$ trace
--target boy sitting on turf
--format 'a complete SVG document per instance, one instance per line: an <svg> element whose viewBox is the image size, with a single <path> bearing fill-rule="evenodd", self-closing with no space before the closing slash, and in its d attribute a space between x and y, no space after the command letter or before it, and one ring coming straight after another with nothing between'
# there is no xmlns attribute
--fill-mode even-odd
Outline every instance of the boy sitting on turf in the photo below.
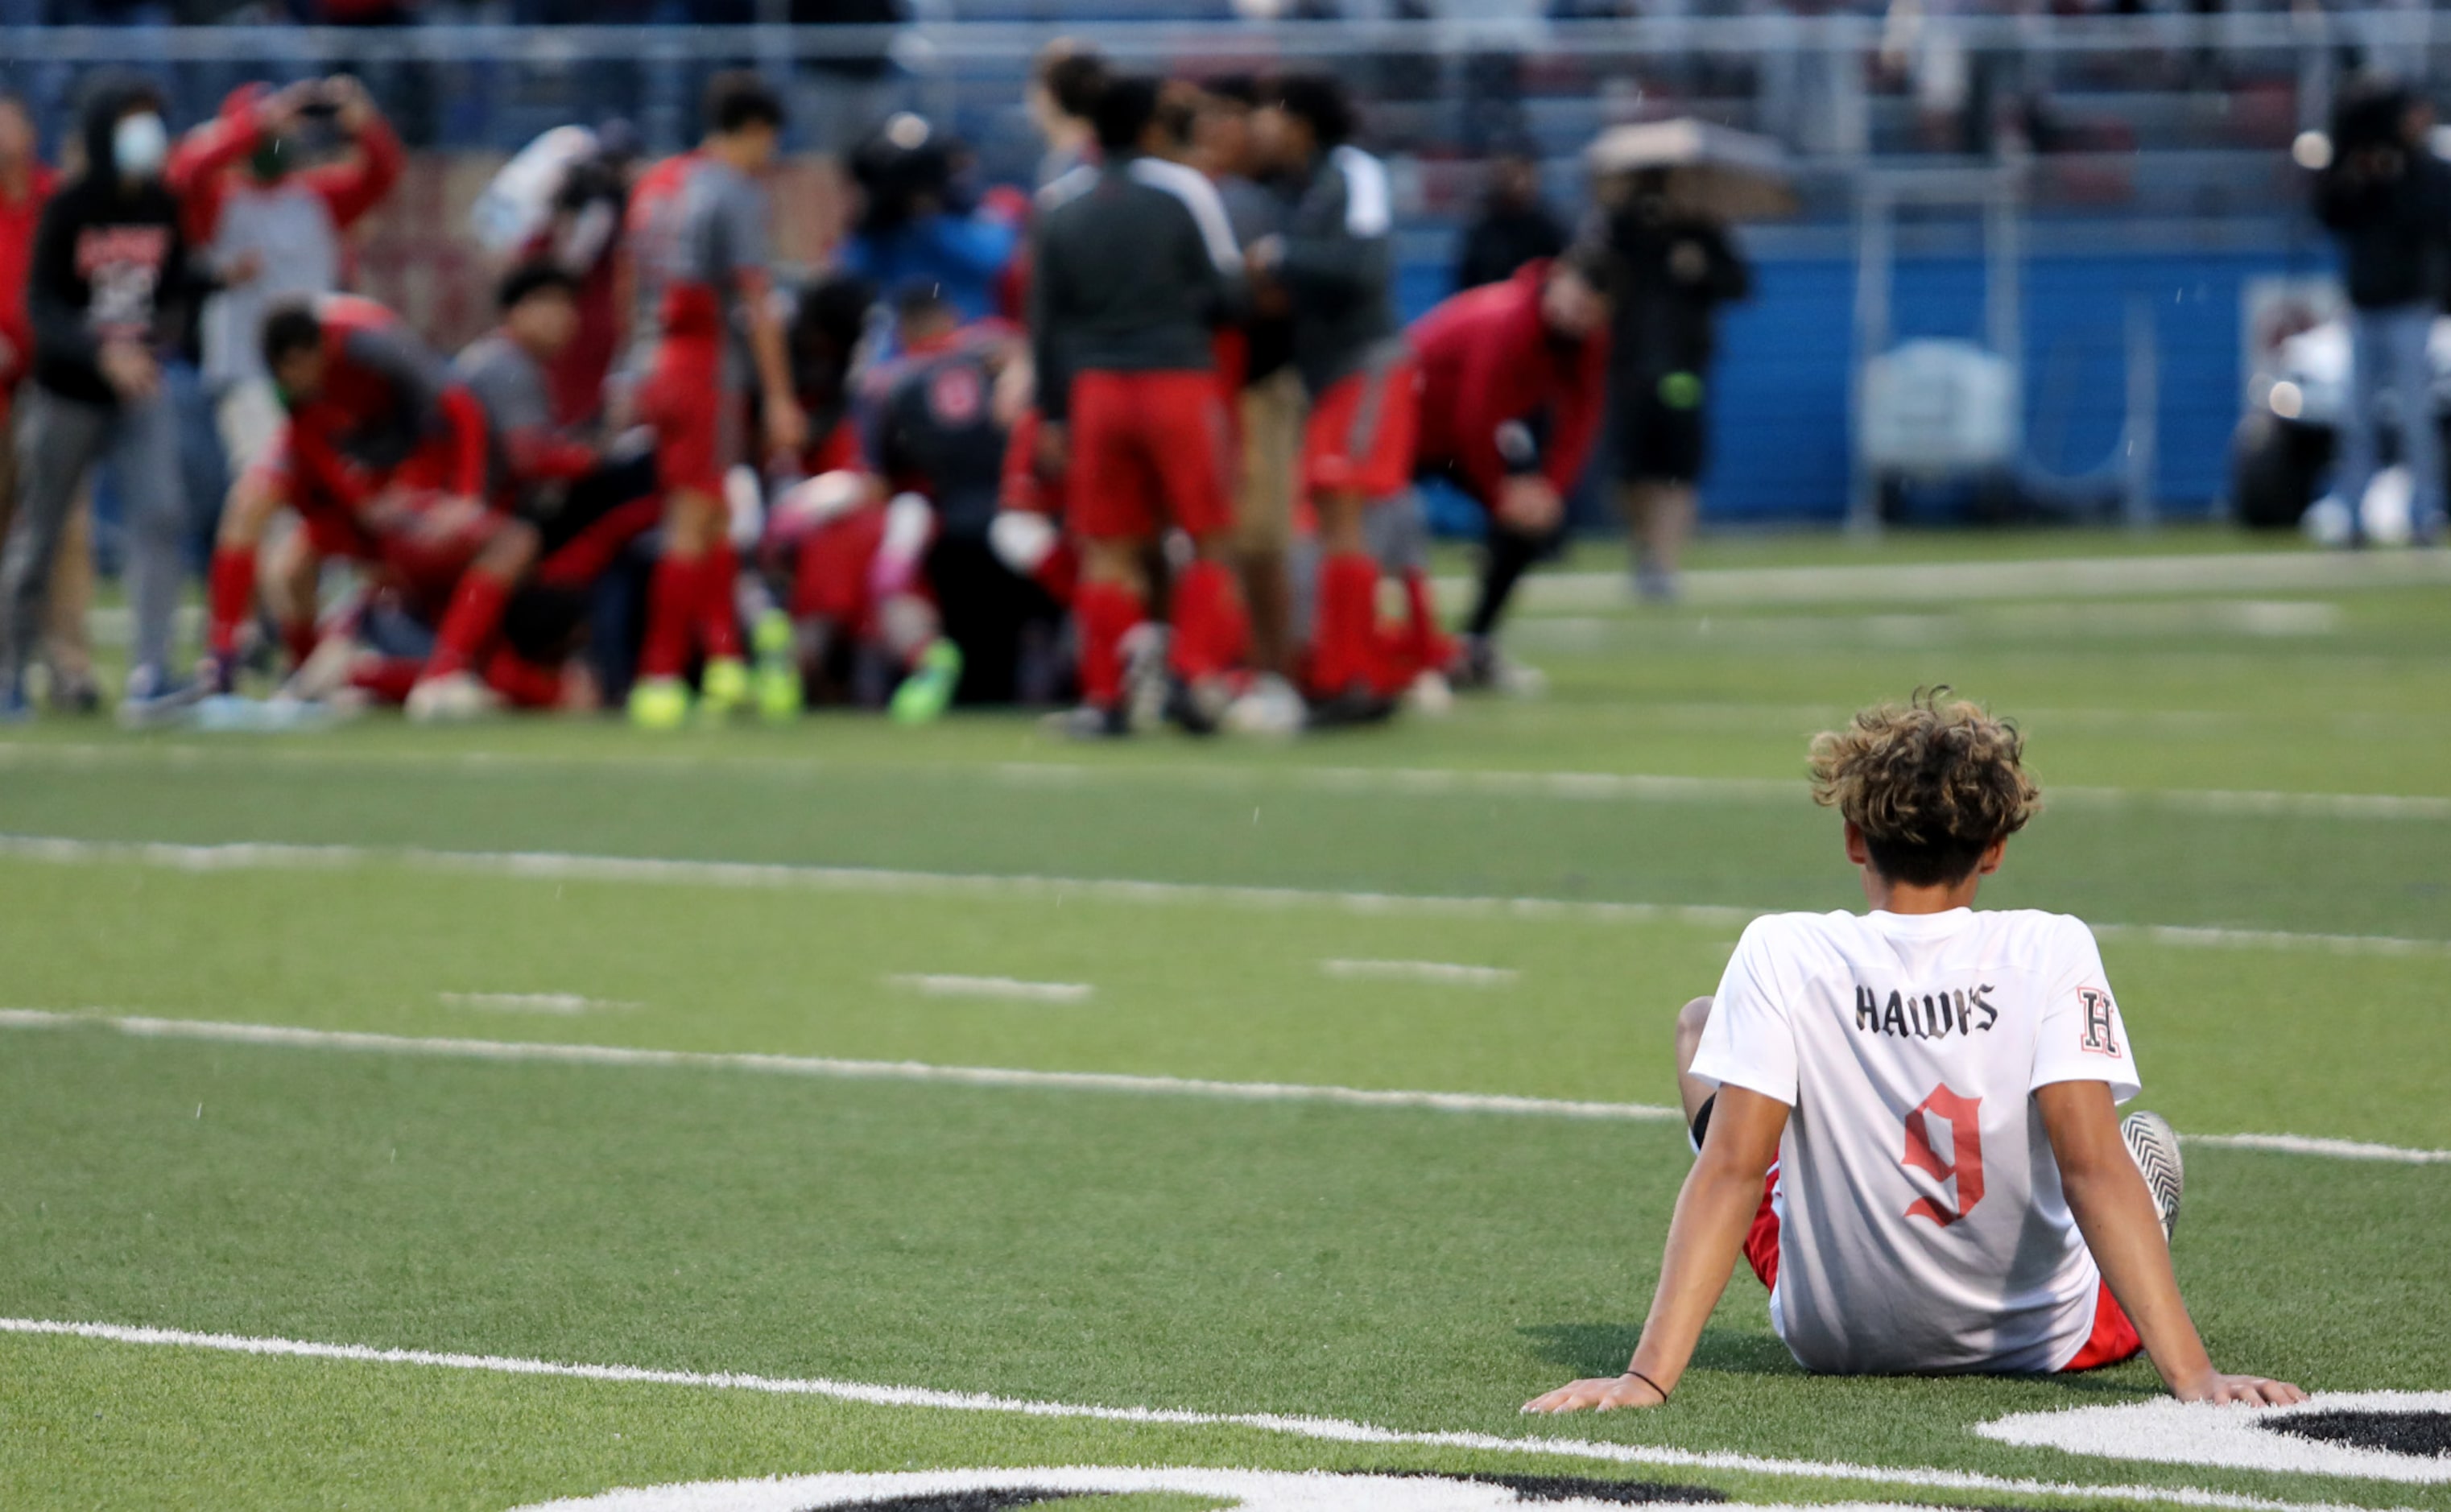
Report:
<svg viewBox="0 0 2451 1512"><path fill-rule="evenodd" d="M2167 1242L2180 1199L2180 1149L2167 1123L2147 1112L2121 1122L2115 1105L2140 1090L2127 1034L2088 929L2077 918L2033 911L1972 912L1977 888L2040 805L2015 728L1937 690L1858 714L1849 728L1815 738L1811 766L1815 801L1837 809L1871 913L1765 915L1746 929L1715 996L1688 1003L1676 1027L1680 1092L1698 1155L1676 1204L1657 1288L1637 1351L1621 1378L1578 1381L1527 1403L1526 1412L1660 1406L1676 1385L1740 1251L1769 1288L1772 1325L1806 1370L1830 1373L2050 1372L2109 1365L2144 1349L2180 1400L2277 1405L2305 1400L2296 1385L2215 1370L2179 1294Z"/></svg>

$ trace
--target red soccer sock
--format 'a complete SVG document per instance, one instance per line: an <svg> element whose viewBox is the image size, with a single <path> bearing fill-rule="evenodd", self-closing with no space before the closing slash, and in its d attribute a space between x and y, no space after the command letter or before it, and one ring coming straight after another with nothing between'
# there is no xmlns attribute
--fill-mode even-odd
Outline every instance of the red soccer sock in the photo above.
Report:
<svg viewBox="0 0 2451 1512"><path fill-rule="evenodd" d="M667 551L657 562L650 580L647 624L638 671L640 678L679 677L685 669L696 626L701 560L677 558Z"/></svg>
<svg viewBox="0 0 2451 1512"><path fill-rule="evenodd" d="M208 577L208 651L218 658L236 656L239 632L250 612L257 576L256 555L251 547L216 546L211 559Z"/></svg>
<svg viewBox="0 0 2451 1512"><path fill-rule="evenodd" d="M1376 690L1380 686L1377 625L1378 563L1368 554L1348 552L1329 556L1321 566L1312 673L1317 692L1332 697L1360 681Z"/></svg>
<svg viewBox="0 0 2451 1512"><path fill-rule="evenodd" d="M437 643L426 665L425 676L435 677L466 672L476 667L499 625L510 593L510 581L481 569L463 572L437 633Z"/></svg>
<svg viewBox="0 0 2451 1512"><path fill-rule="evenodd" d="M738 574L736 553L728 539L714 544L701 560L698 635L703 651L708 658L739 658L742 651L735 595Z"/></svg>
<svg viewBox="0 0 2451 1512"><path fill-rule="evenodd" d="M1145 611L1141 595L1120 584L1100 581L1084 583L1074 604L1081 639L1081 680L1085 703L1110 710L1121 705L1124 671L1122 641L1143 619Z"/></svg>
<svg viewBox="0 0 2451 1512"><path fill-rule="evenodd" d="M1248 619L1232 575L1222 563L1203 559L1186 569L1174 583L1172 612L1174 633L1169 651L1170 669L1184 678L1195 681L1226 673L1242 661L1247 646Z"/></svg>
<svg viewBox="0 0 2451 1512"><path fill-rule="evenodd" d="M560 670L531 662L505 646L497 649L485 663L484 681L512 706L526 709L554 708L561 701L562 680Z"/></svg>
<svg viewBox="0 0 2451 1512"><path fill-rule="evenodd" d="M350 684L381 703L402 704L422 672L422 663L408 658L367 658L350 672Z"/></svg>
<svg viewBox="0 0 2451 1512"><path fill-rule="evenodd" d="M316 649L320 638L319 628L311 614L305 617L282 620L280 631L293 669L304 664Z"/></svg>

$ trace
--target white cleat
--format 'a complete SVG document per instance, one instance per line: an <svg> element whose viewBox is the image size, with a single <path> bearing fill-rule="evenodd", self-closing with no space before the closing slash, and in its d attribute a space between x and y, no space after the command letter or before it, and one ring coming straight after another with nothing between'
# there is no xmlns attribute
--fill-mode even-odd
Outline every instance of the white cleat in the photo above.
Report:
<svg viewBox="0 0 2451 1512"><path fill-rule="evenodd" d="M1416 676L1404 694L1403 703L1406 710L1419 717L1436 718L1451 715L1455 705L1454 690L1444 675L1435 670L1424 670Z"/></svg>
<svg viewBox="0 0 2451 1512"><path fill-rule="evenodd" d="M2121 1124L2121 1133L2150 1191L2167 1238L2173 1232L2180 1211L2184 1187L2184 1165L2178 1137L2168 1122L2151 1111L2131 1112Z"/></svg>
<svg viewBox="0 0 2451 1512"><path fill-rule="evenodd" d="M1290 738L1304 730L1307 712L1303 697L1286 679L1274 674L1262 674L1226 710L1221 723L1225 730L1235 735L1271 738Z"/></svg>
<svg viewBox="0 0 2451 1512"><path fill-rule="evenodd" d="M472 674L461 672L422 679L414 686L406 698L405 712L410 721L422 724L469 721L494 713L501 706L498 694Z"/></svg>

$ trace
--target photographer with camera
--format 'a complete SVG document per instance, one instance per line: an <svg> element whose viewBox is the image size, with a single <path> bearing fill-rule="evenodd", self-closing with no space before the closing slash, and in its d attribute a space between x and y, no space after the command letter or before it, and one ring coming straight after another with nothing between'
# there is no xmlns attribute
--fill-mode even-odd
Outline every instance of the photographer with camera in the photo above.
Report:
<svg viewBox="0 0 2451 1512"><path fill-rule="evenodd" d="M357 79L339 74L274 89L261 84L245 85L226 97L218 117L186 133L171 155L167 177L180 200L186 233L222 277L225 288L205 304L203 330L204 371L233 481L260 457L283 424L282 407L264 366L259 335L265 311L278 303L340 291L344 282L347 230L385 199L401 175L404 157L398 138Z"/></svg>

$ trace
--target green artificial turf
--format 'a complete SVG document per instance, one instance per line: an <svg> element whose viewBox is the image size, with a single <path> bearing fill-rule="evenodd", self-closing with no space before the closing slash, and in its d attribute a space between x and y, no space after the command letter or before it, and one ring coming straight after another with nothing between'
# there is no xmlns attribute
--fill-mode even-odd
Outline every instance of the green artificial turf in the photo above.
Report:
<svg viewBox="0 0 2451 1512"><path fill-rule="evenodd" d="M1515 1405L1570 1375L1616 1371L1633 1344L1687 1150L1676 1123L785 1075L710 1067L578 1065L129 1036L101 1020L133 1014L399 1035L782 1054L1666 1104L1675 1008L1712 986L1746 911L1856 903L1833 831L1800 792L1803 742L1860 701L1945 679L2021 718L2052 804L1985 900L2073 911L2099 924L2152 1106L2193 1133L2292 1133L2451 1149L2451 591L2230 595L2320 608L2226 620L2204 599L1576 611L1528 619L1517 639L1556 678L1552 697L1289 747L1158 741L1081 751L994 715L913 732L851 717L652 740L609 724L543 720L430 732L378 718L307 738L140 737L59 720L0 738L0 836L360 848L312 856L0 850L0 1006L98 1020L0 1029L0 1315L679 1370L823 1378L1069 1403L1357 1419L1397 1429L1582 1438L1707 1451L2451 1512L2451 1489L2010 1450L1967 1430L2006 1412L2145 1398L2155 1381L2142 1362L2075 1380L1806 1380L1770 1333L1758 1286L1740 1272L1669 1411L1527 1424ZM1088 1422L0 1333L0 1507L463 1507L485 1512L622 1485L829 1470L1081 1463L1536 1471L1711 1484L1748 1500L2066 1500L1412 1445L1337 1443L1239 1427ZM2444 1389L2451 1168L2195 1146L2176 1261L2216 1357L2325 1389ZM433 865L426 851L757 862L847 874L606 879ZM1719 543L1720 566L1979 560L1953 540ZM1066 1000L931 996L907 978L945 973L1073 985ZM1440 962L1512 972L1462 981L1350 980L1327 962ZM1297 895L1016 885L1020 876L1302 891ZM1697 915L1511 906L1506 899L1717 906ZM1705 778L1694 785L1549 779L1554 773Z"/></svg>

